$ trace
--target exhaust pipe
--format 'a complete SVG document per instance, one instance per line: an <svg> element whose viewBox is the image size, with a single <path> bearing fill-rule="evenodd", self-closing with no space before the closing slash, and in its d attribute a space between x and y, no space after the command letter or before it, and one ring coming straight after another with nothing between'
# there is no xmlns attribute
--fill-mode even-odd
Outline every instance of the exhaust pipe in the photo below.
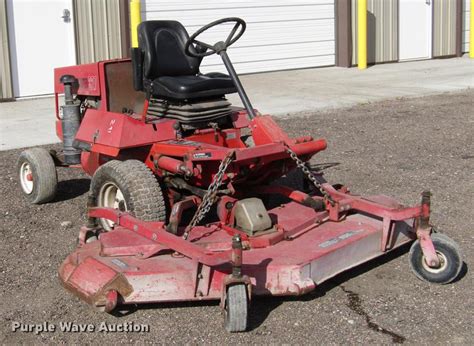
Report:
<svg viewBox="0 0 474 346"><path fill-rule="evenodd" d="M81 150L77 149L73 147L73 142L80 125L80 103L74 101L73 92L73 85L77 85L77 79L71 75L62 75L59 82L64 85L65 103L62 107L62 121L61 119L63 138L64 162L69 165L80 164Z"/></svg>

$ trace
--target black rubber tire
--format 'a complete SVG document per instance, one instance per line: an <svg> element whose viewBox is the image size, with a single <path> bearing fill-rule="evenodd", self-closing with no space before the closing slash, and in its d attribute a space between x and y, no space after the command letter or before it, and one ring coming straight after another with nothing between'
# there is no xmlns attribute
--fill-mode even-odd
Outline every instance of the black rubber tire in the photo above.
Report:
<svg viewBox="0 0 474 346"><path fill-rule="evenodd" d="M229 332L243 332L247 330L248 326L248 318L249 304L248 293L246 285L242 284L236 284L228 287L227 291L225 309L225 329Z"/></svg>
<svg viewBox="0 0 474 346"><path fill-rule="evenodd" d="M30 202L36 204L46 203L52 201L56 195L58 182L55 164L52 156L46 149L40 148L32 148L26 150L21 153L17 162L17 170L20 181L20 187L23 193ZM29 193L23 189L21 181L21 170L24 164L29 164L33 178L33 187L30 193Z"/></svg>
<svg viewBox="0 0 474 346"><path fill-rule="evenodd" d="M162 189L157 179L153 173L143 162L136 160L131 160L121 161L113 160L99 167L93 176L91 183L90 192L95 196L97 206L99 199L98 199L102 186L110 182L116 185L122 191L127 208L127 212L139 219L145 221L166 221L167 212ZM99 219L99 225L104 226L104 220Z"/></svg>
<svg viewBox="0 0 474 346"><path fill-rule="evenodd" d="M433 233L431 237L433 244L438 255L443 261L442 270L437 269L429 270L427 268L422 251L419 240L416 240L412 245L409 252L409 261L411 269L418 278L424 281L439 284L446 284L451 282L456 279L460 272L463 264L462 255L458 245L452 239L445 235L440 233Z"/></svg>

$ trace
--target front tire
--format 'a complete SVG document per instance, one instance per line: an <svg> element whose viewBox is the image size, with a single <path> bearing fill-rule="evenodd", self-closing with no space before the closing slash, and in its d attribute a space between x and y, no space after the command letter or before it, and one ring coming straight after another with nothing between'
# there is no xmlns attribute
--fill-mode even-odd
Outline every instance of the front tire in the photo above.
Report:
<svg viewBox="0 0 474 346"><path fill-rule="evenodd" d="M95 173L92 179L90 191L95 198L97 207L107 207L117 209L126 212L143 221L166 221L166 207L162 190L156 178L152 172L143 162L136 160L119 161L113 160L101 166ZM114 227L114 223L106 219L98 219L99 224L104 230L111 231Z"/></svg>
<svg viewBox="0 0 474 346"><path fill-rule="evenodd" d="M429 267L427 264L418 239L411 246L409 254L409 262L412 270L417 277L422 280L425 281L438 284L446 284L452 282L460 273L463 263L462 256L458 245L450 238L444 234L434 233L431 237L434 247L440 261L439 267L435 268Z"/></svg>
<svg viewBox="0 0 474 346"><path fill-rule="evenodd" d="M32 148L26 150L21 153L17 163L17 168L19 176L20 184L22 191L26 197L31 203L38 204L47 203L54 199L57 191L58 180L57 179L57 173L54 161L51 155L46 149L40 148Z"/></svg>

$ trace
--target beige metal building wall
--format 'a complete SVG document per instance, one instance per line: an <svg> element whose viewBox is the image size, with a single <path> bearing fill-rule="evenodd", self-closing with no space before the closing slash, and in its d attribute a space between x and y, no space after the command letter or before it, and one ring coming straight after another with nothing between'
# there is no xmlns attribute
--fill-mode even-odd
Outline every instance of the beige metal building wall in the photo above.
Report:
<svg viewBox="0 0 474 346"><path fill-rule="evenodd" d="M120 58L127 54L125 32L124 27L128 26L123 22L128 16L128 8L126 4L129 0L74 0L74 12L76 23L76 36L77 58L78 64L93 62L107 59Z"/></svg>
<svg viewBox="0 0 474 346"><path fill-rule="evenodd" d="M450 56L456 54L456 18L457 0L438 0L433 3L434 6L433 11L433 57Z"/></svg>
<svg viewBox="0 0 474 346"><path fill-rule="evenodd" d="M470 29L469 31L470 25L470 10L471 12L470 4L470 0L463 0L463 46L463 52L468 52L469 50L469 41Z"/></svg>
<svg viewBox="0 0 474 346"><path fill-rule="evenodd" d="M6 0L0 0L0 99L9 99L13 97L11 78L10 63L9 54L8 33L6 9Z"/></svg>
<svg viewBox="0 0 474 346"><path fill-rule="evenodd" d="M368 63L377 63L394 61L398 61L398 0L368 0L367 8L368 12L367 21L367 30L368 34L367 41L367 59ZM357 0L352 0L352 51L352 63L357 65Z"/></svg>

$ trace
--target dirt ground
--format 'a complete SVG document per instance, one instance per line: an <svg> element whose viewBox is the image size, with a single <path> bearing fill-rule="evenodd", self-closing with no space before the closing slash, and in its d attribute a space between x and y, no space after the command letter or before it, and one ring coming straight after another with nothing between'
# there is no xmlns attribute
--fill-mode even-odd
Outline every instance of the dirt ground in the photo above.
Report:
<svg viewBox="0 0 474 346"><path fill-rule="evenodd" d="M406 248L340 275L317 288L313 293L297 298L257 298L252 301L250 332L230 335L223 329L221 312L217 303L167 304L142 306L120 317L95 312L87 305L64 290L58 280L57 269L64 258L74 248L78 229L85 221L85 203L90 179L78 170L59 169L60 184L58 197L53 203L39 206L29 205L21 195L14 167L20 150L0 152L0 318L0 343L166 343L181 344L185 343L324 344L387 344L391 343L424 344L472 344L474 307L473 278L470 267L474 261L474 211L474 91L467 91L415 99L400 99L277 120L292 135L311 135L327 138L329 145L328 149L313 159L313 163L340 163L326 171L326 180L348 184L353 192L363 194L381 193L398 197L406 204L418 203L422 189L430 189L433 193L433 209L432 222L458 242L463 251L465 263L460 280L445 286L432 285L418 280L409 270ZM69 322L98 325L102 322L148 324L151 331L142 333L82 333L48 332L37 334L10 331L14 322L30 324ZM73 224L63 226L67 220Z"/></svg>

